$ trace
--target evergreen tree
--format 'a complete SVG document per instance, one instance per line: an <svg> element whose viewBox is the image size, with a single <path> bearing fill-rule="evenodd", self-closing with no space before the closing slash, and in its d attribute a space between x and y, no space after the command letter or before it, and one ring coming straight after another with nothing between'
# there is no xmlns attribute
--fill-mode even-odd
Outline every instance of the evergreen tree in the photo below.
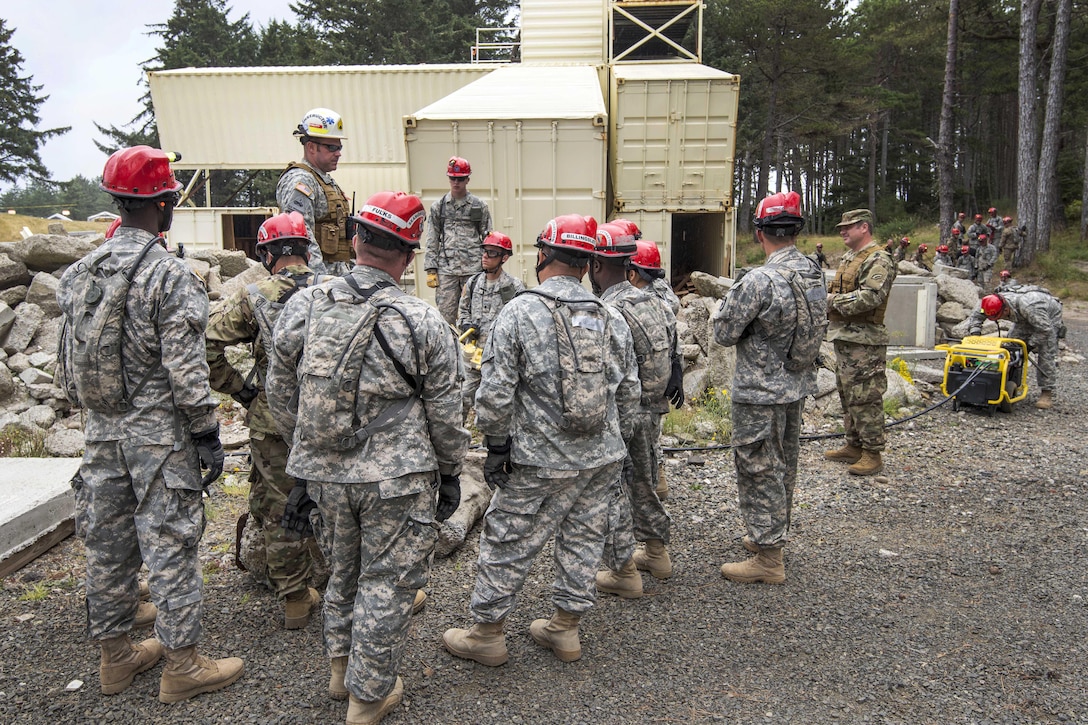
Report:
<svg viewBox="0 0 1088 725"><path fill-rule="evenodd" d="M0 17L0 180L13 182L22 177L45 178L50 174L41 161L39 153L41 147L48 139L66 133L71 127L44 129L37 127L42 122L37 110L48 99L48 95L38 95L43 86L33 84L32 76L22 77L21 70L24 59L17 49L10 45L14 29L7 27L4 20Z"/></svg>

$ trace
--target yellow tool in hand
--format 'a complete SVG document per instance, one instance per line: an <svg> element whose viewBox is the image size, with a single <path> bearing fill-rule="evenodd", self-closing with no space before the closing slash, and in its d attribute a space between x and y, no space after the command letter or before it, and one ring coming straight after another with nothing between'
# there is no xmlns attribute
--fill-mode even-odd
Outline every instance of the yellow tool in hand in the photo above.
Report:
<svg viewBox="0 0 1088 725"><path fill-rule="evenodd" d="M481 368L483 351L481 346L477 344L476 337L476 328L472 327L467 330L459 336L458 340L462 346L463 358L466 365L470 365L475 369L479 370Z"/></svg>

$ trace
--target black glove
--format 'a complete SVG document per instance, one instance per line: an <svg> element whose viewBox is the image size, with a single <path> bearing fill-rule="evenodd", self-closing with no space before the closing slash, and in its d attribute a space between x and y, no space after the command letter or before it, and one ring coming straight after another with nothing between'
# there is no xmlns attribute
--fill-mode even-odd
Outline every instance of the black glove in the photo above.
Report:
<svg viewBox="0 0 1088 725"><path fill-rule="evenodd" d="M225 456L219 436L219 426L218 421L213 429L201 433L193 432L191 437L197 451L200 463L200 468L209 471L202 477L202 484L205 489L220 476L223 471Z"/></svg>
<svg viewBox="0 0 1088 725"><path fill-rule="evenodd" d="M512 470L510 458L511 453L511 439L509 435L502 443L497 443L495 439L488 435L487 439L488 454L483 467L485 481L492 490L497 487L503 487L508 483L509 475Z"/></svg>
<svg viewBox="0 0 1088 725"><path fill-rule="evenodd" d="M438 503L436 513L436 520L441 523L451 517L459 506L461 494L460 487L460 476L456 474L441 474L438 492Z"/></svg>
<svg viewBox="0 0 1088 725"><path fill-rule="evenodd" d="M230 396L248 410L253 401L259 394L259 389L246 382L243 388Z"/></svg>
<svg viewBox="0 0 1088 725"><path fill-rule="evenodd" d="M291 538L310 537L314 536L309 514L316 505L308 495L305 479L296 479L296 484L291 490L288 497L280 524L288 533Z"/></svg>
<svg viewBox="0 0 1088 725"><path fill-rule="evenodd" d="M672 359L672 365L670 377L665 390L665 396L672 404L675 408L679 408L683 406L685 399L683 384L683 364L681 356L678 355Z"/></svg>

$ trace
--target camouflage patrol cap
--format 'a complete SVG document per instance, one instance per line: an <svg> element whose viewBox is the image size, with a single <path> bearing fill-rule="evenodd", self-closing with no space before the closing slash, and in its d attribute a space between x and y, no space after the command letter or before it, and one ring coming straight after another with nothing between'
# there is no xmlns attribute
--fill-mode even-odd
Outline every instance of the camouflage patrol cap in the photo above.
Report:
<svg viewBox="0 0 1088 725"><path fill-rule="evenodd" d="M873 216L870 210L866 209L856 209L845 212L840 223L836 224L836 228L841 227L850 226L862 222L866 222L873 225Z"/></svg>

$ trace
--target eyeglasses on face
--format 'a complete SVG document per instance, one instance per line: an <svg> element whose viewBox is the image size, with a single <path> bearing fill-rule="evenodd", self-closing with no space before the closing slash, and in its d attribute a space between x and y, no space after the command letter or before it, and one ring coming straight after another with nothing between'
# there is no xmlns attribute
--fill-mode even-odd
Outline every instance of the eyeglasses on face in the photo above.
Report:
<svg viewBox="0 0 1088 725"><path fill-rule="evenodd" d="M331 153L336 153L342 151L343 145L325 144L327 143L317 142L319 146L321 146Z"/></svg>
<svg viewBox="0 0 1088 725"><path fill-rule="evenodd" d="M499 258L506 254L505 250L484 249L483 254L488 258L494 259L495 258Z"/></svg>
<svg viewBox="0 0 1088 725"><path fill-rule="evenodd" d="M456 177L450 176L448 178L451 183L467 183L469 177Z"/></svg>

